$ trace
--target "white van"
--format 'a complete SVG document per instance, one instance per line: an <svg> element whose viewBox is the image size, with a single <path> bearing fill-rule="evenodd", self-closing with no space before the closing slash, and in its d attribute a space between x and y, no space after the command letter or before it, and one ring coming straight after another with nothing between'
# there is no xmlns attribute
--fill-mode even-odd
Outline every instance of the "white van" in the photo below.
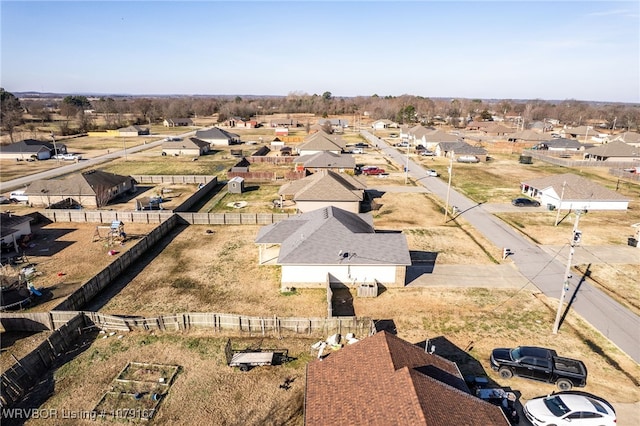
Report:
<svg viewBox="0 0 640 426"><path fill-rule="evenodd" d="M20 191L15 191L10 193L10 200L18 202L28 202L28 197L23 190L18 190Z"/></svg>

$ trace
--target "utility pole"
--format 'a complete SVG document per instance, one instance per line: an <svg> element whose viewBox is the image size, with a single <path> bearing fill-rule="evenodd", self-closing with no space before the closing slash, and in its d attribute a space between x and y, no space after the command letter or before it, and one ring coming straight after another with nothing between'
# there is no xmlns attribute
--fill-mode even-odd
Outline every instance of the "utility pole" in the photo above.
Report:
<svg viewBox="0 0 640 426"><path fill-rule="evenodd" d="M559 221L559 217L560 211L562 204L565 190L566 182L567 181L564 181L562 187L561 195L560 200L559 207L558 205L556 210L557 210L555 222L554 226L557 226Z"/></svg>
<svg viewBox="0 0 640 426"><path fill-rule="evenodd" d="M123 139L123 145L125 161L129 160L127 158L126 144L126 141L127 140Z"/></svg>
<svg viewBox="0 0 640 426"><path fill-rule="evenodd" d="M448 183L444 215L444 220L445 224L447 222L447 218L449 202L450 190L452 177L452 173L453 161L455 155L453 150L452 152L451 150L450 157L450 164L448 168Z"/></svg>
<svg viewBox="0 0 640 426"><path fill-rule="evenodd" d="M583 212L582 210L576 210L576 217L572 233L569 256L567 262L564 278L555 321L553 329L553 335L558 333L564 300L567 291L569 287L569 280L571 276L571 265L576 245L581 241L581 233L578 229L578 227L580 216Z"/></svg>
<svg viewBox="0 0 640 426"><path fill-rule="evenodd" d="M58 166L59 165L60 159L58 155L58 154L55 137L53 132L51 132L51 137L53 142L54 150L54 154L57 161Z"/></svg>

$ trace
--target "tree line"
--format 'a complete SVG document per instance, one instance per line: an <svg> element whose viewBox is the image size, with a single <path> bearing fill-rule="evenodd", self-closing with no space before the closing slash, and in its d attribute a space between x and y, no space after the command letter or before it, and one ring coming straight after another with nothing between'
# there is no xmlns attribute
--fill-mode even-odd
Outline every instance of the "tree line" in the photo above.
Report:
<svg viewBox="0 0 640 426"><path fill-rule="evenodd" d="M410 95L394 96L381 96L335 97L328 91L320 95L292 92L285 96L262 97L254 96L174 96L160 97L114 96L91 98L84 96L69 95L62 99L32 98L18 99L15 95L0 88L3 131L9 133L13 142L13 129L25 123L25 114L42 123L51 122L53 112L59 114L65 119L60 125L62 134L81 133L93 130L115 129L134 124L149 125L162 122L165 118L191 118L217 116L219 122L223 122L232 117L239 117L246 120L257 117L262 121L267 121L270 114L310 113L320 117L340 115L362 116L366 112L371 120L387 119L403 124L422 124L431 125L437 122L444 122L455 127L463 127L468 120L491 120L493 116L516 115L526 123L555 119L570 126L586 125L591 120L599 120L605 128L638 131L640 120L640 104L600 103L571 100L554 102L543 100L491 100L456 98L430 98ZM105 124L98 126L92 121L96 113L104 118Z"/></svg>

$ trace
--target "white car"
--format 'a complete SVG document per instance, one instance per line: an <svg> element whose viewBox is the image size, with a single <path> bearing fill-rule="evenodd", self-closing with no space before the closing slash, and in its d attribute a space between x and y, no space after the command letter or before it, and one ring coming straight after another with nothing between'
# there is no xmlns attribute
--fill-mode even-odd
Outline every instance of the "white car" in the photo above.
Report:
<svg viewBox="0 0 640 426"><path fill-rule="evenodd" d="M527 418L533 425L538 426L556 425L557 426L567 425L576 426L616 426L616 416L615 411L612 405L601 398L584 393L572 393L558 393L547 396L534 398L526 403L524 407L524 413Z"/></svg>
<svg viewBox="0 0 640 426"><path fill-rule="evenodd" d="M82 157L82 156L78 154L72 154L68 153L70 154L65 154L62 159L66 161L77 161L83 158Z"/></svg>
<svg viewBox="0 0 640 426"><path fill-rule="evenodd" d="M427 170L426 171L427 175L433 177L437 177L438 175L438 174L435 170L431 169Z"/></svg>

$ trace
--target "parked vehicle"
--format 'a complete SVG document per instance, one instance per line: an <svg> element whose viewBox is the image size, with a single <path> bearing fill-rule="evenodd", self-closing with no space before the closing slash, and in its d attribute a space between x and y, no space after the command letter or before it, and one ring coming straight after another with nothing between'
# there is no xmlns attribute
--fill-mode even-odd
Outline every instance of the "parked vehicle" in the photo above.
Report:
<svg viewBox="0 0 640 426"><path fill-rule="evenodd" d="M535 426L567 425L576 426L614 426L616 422L616 414L612 405L602 398L584 393L564 392L533 398L524 405L523 411L527 419Z"/></svg>
<svg viewBox="0 0 640 426"><path fill-rule="evenodd" d="M77 161L82 159L82 156L78 154L73 154L69 153L63 155L62 159L66 161Z"/></svg>
<svg viewBox="0 0 640 426"><path fill-rule="evenodd" d="M479 159L475 156L465 155L461 156L459 156L456 161L460 163L479 163Z"/></svg>
<svg viewBox="0 0 640 426"><path fill-rule="evenodd" d="M512 200L512 205L519 207L538 207L540 206L540 202L528 198L522 197L517 198Z"/></svg>
<svg viewBox="0 0 640 426"><path fill-rule="evenodd" d="M229 338L225 346L225 352L227 363L230 367L237 367L242 371L247 371L256 366L278 365L288 361L288 350L286 349L275 350L269 349L252 349L236 350L232 349L231 341Z"/></svg>
<svg viewBox="0 0 640 426"><path fill-rule="evenodd" d="M14 202L28 202L29 199L24 190L19 190L10 193L9 199Z"/></svg>
<svg viewBox="0 0 640 426"><path fill-rule="evenodd" d="M376 166L365 166L361 168L361 170L362 174L367 175L379 175L384 174L387 172L385 170Z"/></svg>
<svg viewBox="0 0 640 426"><path fill-rule="evenodd" d="M393 146L400 147L408 147L409 145L409 143L407 142L399 142L401 143L397 143Z"/></svg>
<svg viewBox="0 0 640 426"><path fill-rule="evenodd" d="M351 150L351 153L354 154L364 154L364 149L362 148L355 148Z"/></svg>
<svg viewBox="0 0 640 426"><path fill-rule="evenodd" d="M497 348L493 350L490 359L491 368L499 373L501 378L506 379L517 376L556 384L561 391L569 391L574 387L586 387L587 369L582 361L558 356L555 350L540 347L522 346L514 348Z"/></svg>
<svg viewBox="0 0 640 426"><path fill-rule="evenodd" d="M435 156L435 153L433 151L427 150L423 150L425 151L421 151L420 154L422 156Z"/></svg>
<svg viewBox="0 0 640 426"><path fill-rule="evenodd" d="M437 177L438 175L438 174L435 170L431 169L427 170L426 171L427 175L433 177Z"/></svg>

